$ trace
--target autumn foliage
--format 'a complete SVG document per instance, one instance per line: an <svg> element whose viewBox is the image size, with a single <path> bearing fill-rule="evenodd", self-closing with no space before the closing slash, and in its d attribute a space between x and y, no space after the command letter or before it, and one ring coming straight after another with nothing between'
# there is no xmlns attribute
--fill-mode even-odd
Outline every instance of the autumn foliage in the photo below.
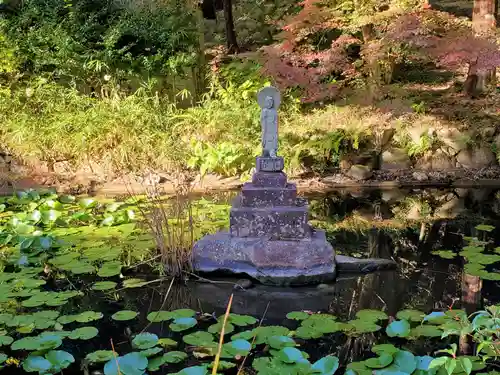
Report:
<svg viewBox="0 0 500 375"><path fill-rule="evenodd" d="M474 35L469 22L444 12L433 10L426 1L417 1L398 4L393 1L385 3L378 1L353 2L349 0L305 0L300 11L285 21L280 43L263 48L265 72L273 77L277 85L283 90L297 88L302 90L301 96L305 102L314 102L335 97L341 89L354 80L362 80L376 85L382 80L389 81L393 70L400 61L425 58L444 68L452 70L466 67L473 63L478 70L487 70L500 65L500 54L496 40Z"/></svg>

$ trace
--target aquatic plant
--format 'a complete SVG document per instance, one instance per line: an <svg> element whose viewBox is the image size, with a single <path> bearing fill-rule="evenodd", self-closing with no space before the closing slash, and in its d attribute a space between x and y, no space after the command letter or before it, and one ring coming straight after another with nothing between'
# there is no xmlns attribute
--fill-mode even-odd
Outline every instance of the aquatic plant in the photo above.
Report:
<svg viewBox="0 0 500 375"><path fill-rule="evenodd" d="M431 253L445 259L454 259L460 256L463 257L466 262L464 269L466 274L479 277L484 280L500 281L500 271L493 269L488 269L488 266L500 263L500 248L493 248L490 244L485 235L483 235L481 240L477 237L470 237L464 236L465 246L458 252L450 250L436 250ZM485 224L480 224L474 228L481 234L487 234L493 231L495 227Z"/></svg>

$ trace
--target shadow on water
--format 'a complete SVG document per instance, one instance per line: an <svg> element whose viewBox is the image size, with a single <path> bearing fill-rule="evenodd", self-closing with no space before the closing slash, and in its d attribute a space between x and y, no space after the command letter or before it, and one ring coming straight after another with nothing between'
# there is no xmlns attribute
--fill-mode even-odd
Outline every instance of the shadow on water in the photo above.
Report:
<svg viewBox="0 0 500 375"><path fill-rule="evenodd" d="M428 311L460 306L471 312L483 306L500 303L500 282L485 280L464 273L464 265L460 257L450 261L431 254L433 250L456 250L464 247L463 236L483 238L475 226L486 223L496 228L487 235L492 247L500 246L500 194L493 190L431 190L341 191L321 196L309 196L312 223L327 230L328 236L338 253L361 257L392 258L398 262L398 269L363 275L340 275L336 283L311 287L281 288L257 285L247 290L235 289L231 279L212 279L212 283L189 280L176 284L167 296L168 281L150 284L139 289L127 289L120 292L120 298L112 294L94 293L84 296L78 303L78 310L102 311L106 317L96 325L100 332L99 340L73 346L71 352L76 356L100 349L109 350L111 338L119 353L130 352L129 335L145 329L162 337L169 336L168 323L151 325L146 318L150 311L190 308L203 313L222 315L231 294L235 294L231 312L252 315L260 319L265 313L265 325L287 325L286 314L291 311L304 310L328 312L344 320L352 319L359 309L380 309L393 316L401 309L408 308ZM351 338L347 339L334 336L313 350L322 354L337 353L344 358L357 359L373 344L369 339ZM114 322L108 317L118 310L132 310L140 313L137 319L129 323ZM226 206L233 194L217 196L212 203ZM151 278L150 270L145 269L136 271L134 277ZM70 314L74 307L70 303L62 308ZM489 267L491 271L500 272L498 264ZM221 210L220 215L227 215L226 210ZM168 373L177 369L169 366Z"/></svg>

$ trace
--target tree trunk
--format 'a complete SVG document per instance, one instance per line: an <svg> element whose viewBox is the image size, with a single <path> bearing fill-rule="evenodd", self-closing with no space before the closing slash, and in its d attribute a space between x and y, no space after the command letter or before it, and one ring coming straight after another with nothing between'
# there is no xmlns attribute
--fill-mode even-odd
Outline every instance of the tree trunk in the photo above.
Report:
<svg viewBox="0 0 500 375"><path fill-rule="evenodd" d="M477 35L486 36L490 36L493 34L496 27L496 18L497 0L474 0L472 19L472 26L473 32ZM478 70L475 62L470 64L465 86L464 89L467 94L473 96L477 93L483 92L489 84L495 81L496 75L496 69L486 70Z"/></svg>
<svg viewBox="0 0 500 375"><path fill-rule="evenodd" d="M224 0L223 4L225 24L226 35L227 47L230 54L234 53L238 53L239 51L234 24L232 9L232 0Z"/></svg>

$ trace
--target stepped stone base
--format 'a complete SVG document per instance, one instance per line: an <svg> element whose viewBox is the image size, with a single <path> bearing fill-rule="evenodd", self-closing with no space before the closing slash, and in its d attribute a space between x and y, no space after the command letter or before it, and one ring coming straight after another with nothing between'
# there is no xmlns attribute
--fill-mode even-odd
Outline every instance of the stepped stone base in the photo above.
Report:
<svg viewBox="0 0 500 375"><path fill-rule="evenodd" d="M241 205L247 207L261 207L284 206L292 206L295 204L297 195L297 189L295 184L287 184L283 187L264 187L256 186L251 183L245 183L242 188L241 197Z"/></svg>
<svg viewBox="0 0 500 375"><path fill-rule="evenodd" d="M264 238L248 237L244 238L231 236L229 232L221 232L204 237L196 243L193 249L193 258L194 268L200 272L220 272L232 274L245 274L267 285L299 285L323 283L333 281L336 275L335 255L332 247L328 242L323 231L316 230L311 233L311 237L300 240L269 240Z"/></svg>
<svg viewBox="0 0 500 375"><path fill-rule="evenodd" d="M311 231L308 222L308 205L296 206L252 207L241 206L236 201L230 211L230 229L231 235L239 237L262 237L268 239L278 240L283 239L301 239L310 236Z"/></svg>

